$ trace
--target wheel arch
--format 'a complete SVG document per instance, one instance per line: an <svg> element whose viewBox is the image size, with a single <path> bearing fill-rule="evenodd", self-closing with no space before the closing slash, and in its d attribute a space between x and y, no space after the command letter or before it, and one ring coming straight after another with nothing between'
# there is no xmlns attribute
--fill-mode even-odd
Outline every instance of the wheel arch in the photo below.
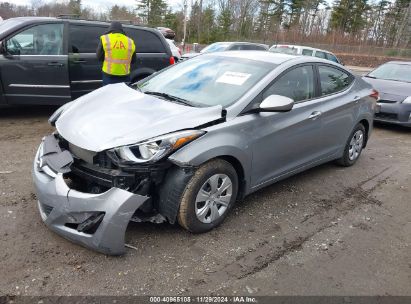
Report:
<svg viewBox="0 0 411 304"><path fill-rule="evenodd" d="M237 199L241 199L245 196L246 190L246 185L244 169L242 164L238 159L233 156L229 155L221 155L214 158L212 159L221 159L226 161L232 165L235 170L237 174L238 180L239 181Z"/></svg>
<svg viewBox="0 0 411 304"><path fill-rule="evenodd" d="M159 213L165 217L171 224L175 223L180 205L181 199L186 186L194 174L196 169L207 162L217 159L221 159L232 165L236 172L239 180L237 199L241 199L246 195L248 184L245 177L246 175L244 167L241 161L236 157L232 155L220 154L203 160L201 163L196 163L196 165L172 161L173 165L168 171L166 175L163 183L159 186L158 191L157 206Z"/></svg>
<svg viewBox="0 0 411 304"><path fill-rule="evenodd" d="M361 123L364 127L366 132L365 133L365 140L363 146L365 148L367 144L369 138L370 132L370 122L366 119L364 118L357 123Z"/></svg>

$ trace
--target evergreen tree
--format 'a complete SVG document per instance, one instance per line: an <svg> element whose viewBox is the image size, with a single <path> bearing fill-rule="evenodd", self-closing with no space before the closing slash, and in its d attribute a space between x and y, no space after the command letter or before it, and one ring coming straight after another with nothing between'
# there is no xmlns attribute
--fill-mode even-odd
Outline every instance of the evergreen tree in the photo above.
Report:
<svg viewBox="0 0 411 304"><path fill-rule="evenodd" d="M70 0L68 5L71 12L71 14L77 15L80 16L82 11L81 8L81 0Z"/></svg>
<svg viewBox="0 0 411 304"><path fill-rule="evenodd" d="M137 4L137 9L139 17L141 17L143 21L146 25L155 27L160 26L164 24L164 18L166 14L167 10L167 3L163 0L140 0Z"/></svg>
<svg viewBox="0 0 411 304"><path fill-rule="evenodd" d="M337 0L334 4L331 17L331 28L339 30L345 33L355 34L362 30L366 22L364 15L366 11L370 8L368 4L368 0Z"/></svg>

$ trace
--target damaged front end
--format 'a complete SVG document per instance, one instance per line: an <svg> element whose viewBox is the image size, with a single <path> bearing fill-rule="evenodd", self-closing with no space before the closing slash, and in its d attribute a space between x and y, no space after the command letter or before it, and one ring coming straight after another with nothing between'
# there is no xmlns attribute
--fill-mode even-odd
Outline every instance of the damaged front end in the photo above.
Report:
<svg viewBox="0 0 411 304"><path fill-rule="evenodd" d="M166 160L144 164L130 164L121 160L113 150L94 152L77 147L62 138L59 134L55 133L44 138L37 152L34 163L33 177L38 196L38 203L41 216L48 227L63 237L87 247L106 254L115 255L123 254L125 250L124 241L126 228L130 221L140 222L147 221L158 223L167 221L174 223L179 206L177 202L178 198L172 195L176 189L172 189L166 179L174 180L179 179L183 182L189 179L192 174L192 168L177 168Z"/></svg>

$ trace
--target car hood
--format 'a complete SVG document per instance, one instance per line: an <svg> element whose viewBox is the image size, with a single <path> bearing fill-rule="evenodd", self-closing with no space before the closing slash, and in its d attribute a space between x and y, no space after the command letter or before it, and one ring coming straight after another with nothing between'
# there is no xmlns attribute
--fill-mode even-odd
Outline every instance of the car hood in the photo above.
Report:
<svg viewBox="0 0 411 304"><path fill-rule="evenodd" d="M396 81L379 79L375 79L367 77L363 77L363 81L364 80L372 85L380 94L380 99L386 100L390 100L398 102L403 101L406 97L411 96L411 83Z"/></svg>
<svg viewBox="0 0 411 304"><path fill-rule="evenodd" d="M221 118L222 109L221 105L204 108L197 108L174 103L139 92L122 83L106 86L81 97L75 101L68 109L63 112L56 122L56 128L60 135L72 144L84 149L96 152L115 147L132 144L154 137L172 132L196 127Z"/></svg>
<svg viewBox="0 0 411 304"><path fill-rule="evenodd" d="M201 55L201 53L186 53L181 56L184 58L191 58Z"/></svg>

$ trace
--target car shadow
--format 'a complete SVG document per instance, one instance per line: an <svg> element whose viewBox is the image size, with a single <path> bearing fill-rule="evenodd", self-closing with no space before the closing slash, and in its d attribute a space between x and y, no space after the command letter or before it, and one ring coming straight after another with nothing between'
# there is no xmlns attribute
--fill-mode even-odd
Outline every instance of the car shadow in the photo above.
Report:
<svg viewBox="0 0 411 304"><path fill-rule="evenodd" d="M19 106L0 106L0 119L4 118L9 119L27 119L44 117L48 118L55 110L59 108L59 106L44 106L34 105L32 106L23 105Z"/></svg>

